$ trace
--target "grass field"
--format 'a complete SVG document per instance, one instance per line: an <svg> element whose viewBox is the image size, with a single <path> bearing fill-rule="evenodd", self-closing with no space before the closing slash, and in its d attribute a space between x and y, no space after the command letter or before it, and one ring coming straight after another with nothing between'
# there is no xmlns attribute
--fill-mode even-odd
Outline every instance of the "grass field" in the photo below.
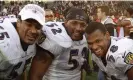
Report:
<svg viewBox="0 0 133 80"><path fill-rule="evenodd" d="M87 74L85 80L97 80L97 73L96 72L92 72L92 74L88 75Z"/></svg>

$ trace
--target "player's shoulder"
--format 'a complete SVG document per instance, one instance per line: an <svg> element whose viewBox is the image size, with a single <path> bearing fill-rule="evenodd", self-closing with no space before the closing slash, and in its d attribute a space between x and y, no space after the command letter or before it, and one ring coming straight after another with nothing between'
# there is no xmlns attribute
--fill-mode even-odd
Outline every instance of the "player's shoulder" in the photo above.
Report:
<svg viewBox="0 0 133 80"><path fill-rule="evenodd" d="M63 24L65 23L62 22L49 22L45 23L45 25L43 27L43 32L46 36L48 38L58 44L64 47L70 47L72 44L72 40L69 35L68 35L66 30Z"/></svg>
<svg viewBox="0 0 133 80"><path fill-rule="evenodd" d="M9 20L9 19L4 18L0 18L0 33L2 33L9 30L8 29L7 27L11 24Z"/></svg>
<svg viewBox="0 0 133 80"><path fill-rule="evenodd" d="M4 25L8 25L10 23L11 25L11 21L7 18L3 17L0 17L0 25ZM8 23L8 24L7 24L7 23Z"/></svg>
<svg viewBox="0 0 133 80"><path fill-rule="evenodd" d="M1 35L0 40L0 44L2 44L8 41L9 41L9 40L11 36L10 35L14 34L11 32L14 32L13 26L10 21L9 19L5 18L0 18L0 37Z"/></svg>
<svg viewBox="0 0 133 80"><path fill-rule="evenodd" d="M132 47L133 45L133 40L128 38L124 38L126 37L122 38L118 38L120 39L116 38L114 38L112 39L116 41L112 44L111 43L110 50L113 54L115 52L119 53L123 52L128 49Z"/></svg>
<svg viewBox="0 0 133 80"><path fill-rule="evenodd" d="M59 33L62 33L63 27L62 23L60 22L46 22L43 27L42 29L45 33L45 34L49 36L50 35L55 35Z"/></svg>
<svg viewBox="0 0 133 80"><path fill-rule="evenodd" d="M117 45L122 48L125 48L126 49L132 46L133 44L133 40L125 37L120 39L119 39L116 44Z"/></svg>
<svg viewBox="0 0 133 80"><path fill-rule="evenodd" d="M128 38L124 38L120 39L117 43L118 47L119 45L119 50L118 50L121 56L122 54L124 58L125 57L129 55L131 55L133 54L133 40ZM131 53L132 54L130 54L130 53ZM133 60L133 57L132 58Z"/></svg>
<svg viewBox="0 0 133 80"><path fill-rule="evenodd" d="M51 32L55 35L59 33L62 33L64 29L63 22L46 22L43 27L43 30L50 31L48 30L53 31Z"/></svg>
<svg viewBox="0 0 133 80"><path fill-rule="evenodd" d="M133 40L128 38L122 38L120 39L117 41L116 40L116 44L115 42L112 46L111 44L110 51L110 53L108 59L110 58L111 59L116 63L118 63L115 65L119 64L123 64L125 59L126 61L128 57L129 59L129 54L130 56L133 55Z"/></svg>

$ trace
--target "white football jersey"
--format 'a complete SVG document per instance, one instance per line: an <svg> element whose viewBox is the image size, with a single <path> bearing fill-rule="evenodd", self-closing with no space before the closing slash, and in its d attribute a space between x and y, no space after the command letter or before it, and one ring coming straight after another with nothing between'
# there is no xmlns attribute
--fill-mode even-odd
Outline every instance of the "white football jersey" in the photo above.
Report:
<svg viewBox="0 0 133 80"><path fill-rule="evenodd" d="M70 47L72 45L72 41L70 37L67 33L63 25L62 24L64 23L60 22L48 22L44 25L43 30L44 34L50 39L56 43L64 47Z"/></svg>
<svg viewBox="0 0 133 80"><path fill-rule="evenodd" d="M99 58L94 54L92 54L92 57L93 59L102 71L104 72L107 79L108 80L128 80L126 73L128 69L129 70L132 66L133 68L133 40L125 38L123 38L119 40L113 39L111 40L111 44L106 55L106 59L107 63L106 68L103 64L101 59Z"/></svg>
<svg viewBox="0 0 133 80"><path fill-rule="evenodd" d="M51 40L51 38L47 37L43 43L39 45L43 48L49 51L54 55L54 59L51 65L47 71L43 78L43 80L80 80L81 76L81 67L83 64L83 63L85 60L84 56L88 49L87 47L87 43L84 35L84 38L82 40L78 41L73 41L71 40L70 39L70 38L67 34L65 29L61 22L55 23L54 21L55 28L51 26L48 31L51 31L50 34L51 32L50 36L59 34L58 35L56 39L61 38L55 42L55 40ZM65 43L65 41L68 41L69 41L69 39L71 42L71 46L69 43L69 47L63 46L68 43L68 42ZM56 33L56 30L55 33L53 32L52 31L51 29L56 29L56 27L59 30L61 31ZM61 45L57 42L59 42L62 41L64 42L64 45L63 44ZM50 25L49 22L48 24ZM48 26L44 26L47 27L48 27ZM64 35L66 36L61 36ZM45 24L47 25L47 23ZM54 37L53 39L55 39Z"/></svg>
<svg viewBox="0 0 133 80"><path fill-rule="evenodd" d="M19 36L16 30L9 20L7 18L3 19L1 17L0 22L0 80L14 80L20 75L21 75L24 70L24 69L26 66L27 62L30 62L31 57L33 57L35 53L35 45L32 45L28 47L27 51L23 51L23 49L22 49Z"/></svg>

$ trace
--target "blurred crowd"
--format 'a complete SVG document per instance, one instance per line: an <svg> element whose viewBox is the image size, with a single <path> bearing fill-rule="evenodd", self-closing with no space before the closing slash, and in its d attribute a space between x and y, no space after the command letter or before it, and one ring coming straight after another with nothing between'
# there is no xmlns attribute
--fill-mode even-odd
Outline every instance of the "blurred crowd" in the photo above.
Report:
<svg viewBox="0 0 133 80"><path fill-rule="evenodd" d="M61 22L65 20L65 17L64 17L68 9L72 7L80 8L86 11L86 12L92 21L96 21L100 22L100 18L99 20L98 15L99 14L97 10L99 6L104 6L109 8L106 9L109 9L101 12L106 12L109 14L102 16L101 20L105 16L110 16L116 25L118 22L118 20L122 20L125 16L124 12L125 12L126 9L130 7L131 9L133 6L133 1L57 1L49 2L29 1L18 1L20 2L14 1L9 1L11 2L4 1L0 1L0 16L7 16L8 14L8 17L13 17L15 15L17 17L20 10L22 9L24 5L31 3L37 4L41 6L45 11L45 17L46 21L59 21ZM132 10L128 10L128 11L130 14L131 12L130 17L132 17L132 12L133 12ZM117 33L121 33L118 31L120 31L119 27L116 28L119 28L116 31ZM117 35L118 36L120 34L117 34ZM125 34L124 32L123 35ZM14 19L13 21L15 21ZM109 30L111 30L110 28Z"/></svg>
<svg viewBox="0 0 133 80"><path fill-rule="evenodd" d="M84 9L88 14L90 17L96 15L96 9L98 6L105 5L109 7L110 15L117 15L115 14L123 15L124 10L128 7L131 6L132 6L133 3L130 1L59 1L49 2L45 2L33 1L35 2L29 1L20 1L22 2L12 1L9 2L5 1L0 1L0 13L1 17L3 15L15 14L17 16L19 11L21 10L23 6L29 3L33 3L37 4L41 6L45 9L50 9L52 10L57 21L61 21L63 20L63 16L65 12L65 10L69 8L70 7L76 7Z"/></svg>

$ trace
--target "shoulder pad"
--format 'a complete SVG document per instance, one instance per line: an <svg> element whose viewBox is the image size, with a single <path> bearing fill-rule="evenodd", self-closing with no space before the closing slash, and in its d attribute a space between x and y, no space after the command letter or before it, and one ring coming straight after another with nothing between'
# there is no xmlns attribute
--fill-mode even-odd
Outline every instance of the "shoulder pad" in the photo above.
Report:
<svg viewBox="0 0 133 80"><path fill-rule="evenodd" d="M70 47L72 45L72 41L70 37L67 33L63 25L62 26L62 22L49 22L45 24L43 28L43 32L47 35L45 36L58 44L63 47Z"/></svg>
<svg viewBox="0 0 133 80"><path fill-rule="evenodd" d="M130 69L133 65L133 45L132 47L130 46L131 47L122 52L120 52L116 55L114 56L116 57L115 60L116 60L115 65L117 67L123 68L123 72L125 72Z"/></svg>
<svg viewBox="0 0 133 80"><path fill-rule="evenodd" d="M8 33L7 28L4 27L8 27L6 26L10 25L9 22L9 20L3 18L3 20L1 17L0 22L0 44L2 44L6 42L8 39L9 41L9 37L10 38ZM10 30L10 29L9 28L9 30Z"/></svg>
<svg viewBox="0 0 133 80"><path fill-rule="evenodd" d="M9 35L5 29L4 31L4 29L1 25L0 27L0 44L4 44L8 39L9 41L10 36L9 38Z"/></svg>
<svg viewBox="0 0 133 80"><path fill-rule="evenodd" d="M125 38L120 39L119 41L117 41L116 45L111 49L113 50L117 50L117 56L116 53L112 53L114 54L116 58L120 58L125 60L123 61L127 63L130 61L127 59L131 58L129 59L133 60L133 40L131 39ZM116 47L117 46L119 47ZM121 56L123 57L120 57ZM133 63L132 62L132 64L133 64Z"/></svg>

